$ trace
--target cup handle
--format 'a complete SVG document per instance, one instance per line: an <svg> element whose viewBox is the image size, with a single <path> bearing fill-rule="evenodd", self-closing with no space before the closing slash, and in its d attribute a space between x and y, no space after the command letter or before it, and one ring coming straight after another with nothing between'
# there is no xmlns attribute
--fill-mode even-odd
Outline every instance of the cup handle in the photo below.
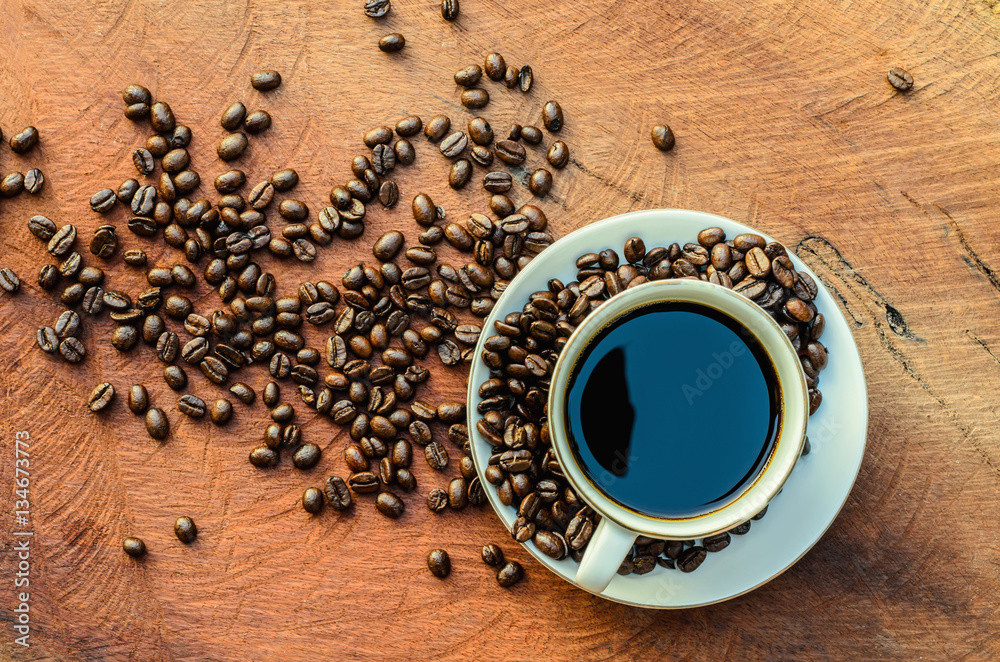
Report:
<svg viewBox="0 0 1000 662"><path fill-rule="evenodd" d="M605 589L617 573L618 568L637 538L637 534L603 517L598 525L587 546L577 572L576 583L586 589L595 593L600 593Z"/></svg>

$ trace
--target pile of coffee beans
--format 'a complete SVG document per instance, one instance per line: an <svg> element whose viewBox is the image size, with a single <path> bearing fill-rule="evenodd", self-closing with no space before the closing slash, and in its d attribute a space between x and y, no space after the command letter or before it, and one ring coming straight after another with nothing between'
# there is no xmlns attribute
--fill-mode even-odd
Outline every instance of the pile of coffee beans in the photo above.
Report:
<svg viewBox="0 0 1000 662"><path fill-rule="evenodd" d="M11 198L18 195L24 191L33 195L40 193L45 181L44 175L40 169L33 168L24 173L15 171L4 175L0 181L0 198ZM23 155L28 153L39 143L39 131L33 126L28 126L11 137L9 143L11 150L16 154ZM0 273L0 289L10 294L16 294L20 289L21 283L16 273L11 268L1 268ZM59 346L57 342L53 351L57 351ZM0 130L0 141L4 138Z"/></svg>
<svg viewBox="0 0 1000 662"><path fill-rule="evenodd" d="M826 321L814 302L819 288L807 273L796 271L783 245L749 232L729 239L720 227L702 229L694 242L647 248L641 237L629 238L620 254L612 248L582 255L576 260L577 278L568 284L552 278L546 290L533 293L520 311L497 321L479 359L490 369L490 377L480 385L477 430L493 448L485 474L501 502L518 512L511 533L517 542L533 541L538 550L552 558L580 560L600 517L581 500L568 483L551 448L546 408L550 377L563 346L576 327L609 297L646 282L667 279L700 279L736 291L762 307L780 324L797 352L807 381L811 415L820 405L819 374L829 359L821 340ZM691 573L705 560L707 553L720 551L729 545L732 535L744 535L751 529L749 520L728 531L702 540L666 541L640 537L618 571L622 574L646 574L658 566ZM763 518L766 508L752 519Z"/></svg>
<svg viewBox="0 0 1000 662"><path fill-rule="evenodd" d="M250 464L265 470L289 456L297 469L308 470L322 461L321 447L304 439L297 410L307 409L348 430L352 441L343 454L348 473L304 490L301 506L309 514L353 508L355 501L370 498L376 511L391 520L405 516L407 493L417 490L417 473L411 465L415 446L432 472L453 475L419 499L435 512L485 504L485 494L469 455L464 402L427 403L418 396L433 368L469 365L485 318L514 275L553 241L545 214L537 204L514 204L523 193L540 199L551 191L552 172L537 166L523 183L513 177L535 159L557 170L569 163L569 146L557 139L544 151L545 130L556 133L563 125L562 108L552 100L537 109L540 126L515 124L498 141L488 118L480 114L490 95L473 84L482 78L483 66L471 65L464 79L465 105L476 109L476 116L454 122L446 115L406 117L363 133L364 148L350 163L352 178L331 186L328 205L312 206L294 196L299 174L289 167L260 178L226 164L249 153L274 120L266 109L250 110L242 99L223 107L219 122L225 133L216 146L221 166L206 178L187 152L194 132L178 120L169 104L138 83L122 91L126 118L148 124L152 133L129 152L135 175L99 190L90 199L91 210L103 219L89 240L89 258L74 250L78 228L35 215L27 225L58 262L43 266L38 281L67 307L59 319L38 331L38 347L74 363L88 356L79 332L86 319L107 315L114 324L109 343L120 353L145 350L153 363L161 363L164 383L177 394L176 412L223 426L257 402L257 392L240 375L255 365L271 377L260 396L272 419L248 454ZM363 236L367 211L376 203L388 213L405 198L417 232L407 231L408 220L373 240L369 255L338 277L279 286L280 259L312 263L322 248ZM490 208L453 221L428 192L403 193L392 176L396 169L415 164L419 133L439 156L452 162L450 186L464 188L479 167ZM127 404L156 442L170 439L172 406L155 406L145 384L127 387ZM102 266L120 257L130 267L143 270L147 288L132 293L112 285ZM511 69L496 52L484 58L485 70L494 81L512 77L523 94L532 89L532 68ZM88 398L87 406L97 414L114 405L115 385L102 381ZM191 369L230 393L220 398L192 392ZM282 84L279 72L263 71L252 75L251 86L265 95ZM178 257L155 264L142 247L162 239ZM182 517L174 531L184 543L197 534L193 523ZM217 289L217 304L204 304L204 286ZM389 3L369 2L367 8L388 10ZM448 2L442 7L454 15L458 3ZM0 271L0 284L17 279ZM506 570L507 583L521 572Z"/></svg>

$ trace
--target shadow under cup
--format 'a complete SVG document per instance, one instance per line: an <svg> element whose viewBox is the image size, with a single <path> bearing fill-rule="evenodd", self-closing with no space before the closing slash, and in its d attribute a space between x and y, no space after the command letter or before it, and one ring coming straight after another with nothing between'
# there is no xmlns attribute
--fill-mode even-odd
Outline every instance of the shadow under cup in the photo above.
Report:
<svg viewBox="0 0 1000 662"><path fill-rule="evenodd" d="M557 363L549 396L549 423L553 449L568 480L581 498L603 517L588 546L576 581L589 590L600 591L607 585L637 535L663 539L698 539L730 529L763 509L785 482L801 452L808 412L806 383L795 351L781 328L764 310L735 292L707 282L678 280L652 282L615 296L591 314L570 338Z"/></svg>

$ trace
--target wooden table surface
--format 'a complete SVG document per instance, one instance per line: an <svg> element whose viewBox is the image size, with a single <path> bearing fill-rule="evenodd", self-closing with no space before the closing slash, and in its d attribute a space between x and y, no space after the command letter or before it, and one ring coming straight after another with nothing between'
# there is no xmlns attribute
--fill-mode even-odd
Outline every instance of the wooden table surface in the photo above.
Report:
<svg viewBox="0 0 1000 662"><path fill-rule="evenodd" d="M41 167L48 179L42 194L0 201L0 265L19 272L25 287L15 296L0 294L0 362L6 375L0 407L2 532L0 658L19 660L305 660L373 657L509 659L995 659L997 655L998 533L1000 338L1000 258L996 257L1000 146L997 121L1000 10L987 0L848 2L758 0L665 2L464 0L459 21L446 24L432 0L394 0L391 16L377 22L362 15L362 0L326 2L9 2L0 4L0 126L6 136L31 123L41 131L41 146L24 157L0 150L0 171ZM296 195L318 210L330 186L346 180L363 131L412 113L468 121L450 75L494 50L535 70L535 87L527 96L489 83L494 99L483 113L497 128L537 122L545 100L561 101L573 160L542 205L557 236L611 214L659 206L706 210L751 224L792 246L840 299L865 361L871 411L867 452L855 490L827 536L791 570L757 591L721 605L681 612L645 611L600 600L562 582L512 543L490 509L433 515L421 503L428 489L447 482L418 462L418 487L402 520L388 521L365 501L350 514L309 517L298 504L303 488L346 473L341 452L348 439L329 422L299 414L306 436L327 451L315 470L256 470L245 461L268 416L258 402L223 429L179 416L146 346L120 356L107 341L112 324L105 316L82 333L92 354L74 368L38 351L33 334L63 308L35 283L38 267L50 259L24 225L34 212L77 224L84 239L103 221L87 207L91 193L135 174L129 156L149 130L123 118L120 90L131 81L145 84L196 132L191 155L206 181L224 168L214 155L221 109L236 99L272 112L275 124L238 163L253 182L286 165L302 174ZM392 227L416 234L407 203L421 189L459 218L484 208L486 197L476 184L457 194L446 187L447 162L420 138L417 164L398 177L403 204L391 211L372 208L363 240L333 243L312 266L267 263L286 290L305 279L335 279L366 255L372 238ZM30 649L15 644L14 436L21 429L31 433ZM106 415L92 416L82 406L92 386L106 377L123 391L141 380L170 412L174 431L163 445L152 443L121 397ZM477 555L487 541L497 541L526 567L526 580L503 591ZM424 400L462 398L464 373L436 366ZM428 575L424 555L438 545L450 551L455 571L444 583ZM279 91L264 95L251 89L248 76L263 67L280 70L285 80ZM118 259L104 265L114 286L137 292L142 278ZM666 155L651 147L649 127L662 121L674 127L678 148ZM153 263L171 265L179 253L121 231L124 247L149 246ZM196 544L183 547L173 536L172 521L191 514L202 532ZM121 553L120 541L130 533L144 537L151 554L138 564ZM406 34L406 50L390 56L375 49L378 37L393 30ZM913 72L913 91L899 95L885 81L892 65ZM198 373L189 390L208 397L218 393ZM199 310L218 306L215 293L198 291ZM262 387L264 374L252 370L250 383Z"/></svg>

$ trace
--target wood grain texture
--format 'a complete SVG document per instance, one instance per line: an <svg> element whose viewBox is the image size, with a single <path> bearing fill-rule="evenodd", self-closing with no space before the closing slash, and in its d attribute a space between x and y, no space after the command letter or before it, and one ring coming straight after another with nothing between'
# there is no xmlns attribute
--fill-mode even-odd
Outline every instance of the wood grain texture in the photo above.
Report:
<svg viewBox="0 0 1000 662"><path fill-rule="evenodd" d="M360 1L222 3L8 1L0 3L0 124L6 136L30 123L41 129L41 147L22 157L0 149L0 171L42 167L48 180L41 196L0 201L0 266L14 268L26 285L18 296L0 295L0 361L5 373L0 409L0 518L13 512L13 440L16 429L32 433L32 648L12 644L14 543L7 523L0 527L0 658L19 660L294 660L374 657L512 659L995 659L997 655L998 541L1000 338L1000 261L997 257L999 10L991 0L848 2L752 0L662 2L463 0L461 18L448 25L431 0L394 0L392 15L379 23L364 17ZM127 82L144 83L195 131L192 160L205 177L224 170L214 153L220 112L235 99L271 111L276 121L239 162L253 183L279 167L294 166L303 179L295 194L318 210L330 186L347 178L364 129L413 113L467 121L450 75L494 50L535 70L535 89L526 96L489 84L494 99L483 113L501 131L512 122L537 123L544 100L562 102L572 160L542 204L557 235L621 211L677 206L715 212L758 227L794 248L839 298L860 346L870 389L869 447L856 488L830 532L802 561L771 584L729 603L685 612L658 613L608 603L566 585L515 547L491 511L430 514L421 502L428 489L446 482L417 462L418 490L401 521L389 522L364 501L352 513L311 518L297 504L304 487L345 472L341 452L348 439L328 422L299 414L306 436L326 450L315 470L254 470L245 460L267 417L263 408L237 406L237 418L224 429L180 417L156 362L111 349L107 317L82 334L92 354L73 370L36 350L33 332L63 308L33 282L47 256L24 224L33 212L76 224L86 238L101 221L86 205L92 192L134 175L128 155L149 130L123 119L119 92ZM398 177L403 204L389 212L372 208L363 241L330 245L313 265L274 265L284 290L306 279L336 279L389 227L416 236L407 201L423 189L457 218L483 208L487 198L476 185L458 195L443 185L449 164L420 138L417 164ZM108 375L120 390L143 381L174 424L169 442L155 445L119 399L108 415L91 416L82 407L90 388ZM477 555L484 542L497 541L527 568L527 579L510 591L501 590ZM462 398L463 373L435 369L425 400ZM440 545L450 551L455 572L443 583L426 572L425 552ZM652 148L648 129L663 120L673 126L679 146L666 156ZM194 517L202 534L189 548L176 543L171 524L180 513ZM265 96L249 88L251 71L277 68L286 82ZM104 265L114 286L136 292L141 276L117 260ZM156 265L180 261L178 252L122 232L125 247L147 246ZM891 65L909 69L916 82L910 94L896 94L884 79ZM151 554L139 564L121 554L120 540L133 533L145 538ZM376 51L376 39L392 30L406 34L406 50L391 56ZM191 370L191 391L207 397L218 392ZM216 294L200 290L194 300L200 312L217 306Z"/></svg>

